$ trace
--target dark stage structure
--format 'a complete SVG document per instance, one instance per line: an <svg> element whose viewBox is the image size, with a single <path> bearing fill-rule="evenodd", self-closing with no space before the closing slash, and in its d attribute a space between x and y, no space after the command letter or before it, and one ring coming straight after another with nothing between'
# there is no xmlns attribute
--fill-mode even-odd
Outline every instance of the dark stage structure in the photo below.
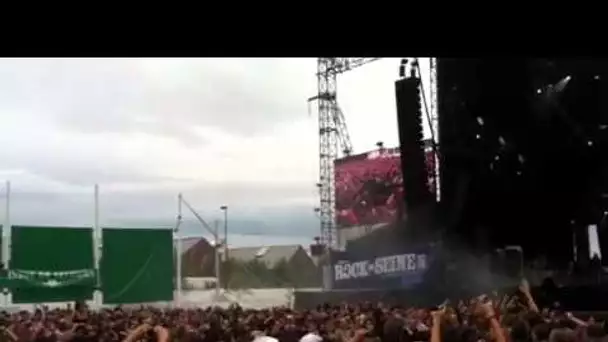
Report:
<svg viewBox="0 0 608 342"><path fill-rule="evenodd" d="M405 283L422 285L436 296L444 296L446 290L432 284L450 283L451 291L459 291L457 283L470 281L469 274L479 274L479 262L475 258L491 258L488 272L501 273L508 278L517 279L526 265L532 263L545 269L564 270L576 265L578 269L587 269L595 263L590 256L589 227L594 226L599 236L599 248L608 253L608 61L597 59L468 58L464 59L431 58L431 93L425 96L419 61L403 61L395 87L403 181L403 213L400 220L348 243L345 253L327 253L328 274L346 284L343 289L357 288L357 281L366 285L360 289L379 291L412 291L412 287L405 289ZM426 154L423 139L423 115L429 115L436 106L437 129L431 129L432 152ZM414 254L424 256L424 267L410 267L405 260L414 260ZM438 170L429 169L425 155L437 156ZM490 281L476 286L479 290L499 284ZM433 178L438 193L428 186L428 178ZM335 298L353 295L342 290ZM330 221L330 216L321 216L323 225ZM465 266L464 258L474 260ZM331 292L326 292L323 298L331 298ZM337 105L326 105L338 112ZM608 266L608 256L601 261ZM326 239L325 247L333 245ZM306 293L308 299L317 295Z"/></svg>
<svg viewBox="0 0 608 342"><path fill-rule="evenodd" d="M449 237L478 250L489 250L507 245L521 245L528 260L544 256L552 267L563 267L574 258L574 241L579 259L588 259L587 225L596 224L600 233L600 245L606 245L605 218L608 207L606 202L608 171L607 91L608 63L602 60L528 59L441 59L437 62L442 186L442 208L450 219Z"/></svg>

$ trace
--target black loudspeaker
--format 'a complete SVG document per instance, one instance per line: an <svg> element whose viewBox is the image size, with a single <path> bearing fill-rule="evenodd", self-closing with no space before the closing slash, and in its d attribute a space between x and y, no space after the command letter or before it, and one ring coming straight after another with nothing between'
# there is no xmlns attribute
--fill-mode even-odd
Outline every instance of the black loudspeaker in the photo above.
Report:
<svg viewBox="0 0 608 342"><path fill-rule="evenodd" d="M420 79L416 77L408 77L395 82L396 97L402 170L404 191L404 200L407 210L421 205L428 204L432 198L428 185L428 175L425 160L422 119L421 97L420 90Z"/></svg>

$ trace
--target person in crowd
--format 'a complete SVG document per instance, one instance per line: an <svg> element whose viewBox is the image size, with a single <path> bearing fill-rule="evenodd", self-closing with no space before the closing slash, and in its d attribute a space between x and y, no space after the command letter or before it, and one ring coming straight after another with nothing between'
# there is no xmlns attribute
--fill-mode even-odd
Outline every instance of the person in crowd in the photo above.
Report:
<svg viewBox="0 0 608 342"><path fill-rule="evenodd" d="M214 307L161 309L152 307L120 308L91 310L81 303L72 308L51 309L42 305L32 312L0 313L0 341L49 342L135 342L143 341L166 342L377 342L594 342L608 341L604 323L593 317L579 318L571 313L563 312L555 305L549 308L540 308L531 293L527 282L523 281L515 293L500 295L496 293L455 301L453 305L444 304L433 309L412 307L406 304L389 306L382 303L344 303L340 305L322 305L310 310L294 310L283 306L257 310L245 309L235 304L225 308Z"/></svg>

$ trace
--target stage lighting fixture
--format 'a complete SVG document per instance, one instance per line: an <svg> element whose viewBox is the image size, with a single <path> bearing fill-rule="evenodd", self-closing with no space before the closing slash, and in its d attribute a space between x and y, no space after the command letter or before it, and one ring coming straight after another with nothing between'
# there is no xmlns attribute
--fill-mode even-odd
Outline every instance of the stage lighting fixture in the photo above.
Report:
<svg viewBox="0 0 608 342"><path fill-rule="evenodd" d="M518 160L522 165L525 161L525 159L523 155L519 154L518 155Z"/></svg>
<svg viewBox="0 0 608 342"><path fill-rule="evenodd" d="M494 159L496 160L494 161L499 161L500 160L500 156L498 155L496 155Z"/></svg>
<svg viewBox="0 0 608 342"><path fill-rule="evenodd" d="M480 134L476 134L476 139L481 139L481 135Z"/></svg>
<svg viewBox="0 0 608 342"><path fill-rule="evenodd" d="M589 140L587 142L588 147L589 146L593 146L593 141Z"/></svg>
<svg viewBox="0 0 608 342"><path fill-rule="evenodd" d="M484 121L482 117L477 117L476 119L479 125L482 126L484 125Z"/></svg>
<svg viewBox="0 0 608 342"><path fill-rule="evenodd" d="M498 140L500 144L500 145L504 147L506 144L506 143L505 139L501 136L499 136Z"/></svg>
<svg viewBox="0 0 608 342"><path fill-rule="evenodd" d="M537 89L537 94L541 94L542 93L542 89L540 88Z"/></svg>
<svg viewBox="0 0 608 342"><path fill-rule="evenodd" d="M595 80L599 80L600 78L600 76L599 75L595 75L594 78Z"/></svg>
<svg viewBox="0 0 608 342"><path fill-rule="evenodd" d="M555 92L562 92L565 88L570 80L571 80L571 76L568 76L561 80L552 87Z"/></svg>

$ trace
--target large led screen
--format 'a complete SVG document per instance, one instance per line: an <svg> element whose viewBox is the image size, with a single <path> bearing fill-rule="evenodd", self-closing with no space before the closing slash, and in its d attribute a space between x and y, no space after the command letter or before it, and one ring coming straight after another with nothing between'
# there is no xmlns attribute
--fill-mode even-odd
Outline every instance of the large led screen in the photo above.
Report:
<svg viewBox="0 0 608 342"><path fill-rule="evenodd" d="M339 159L335 161L336 215L338 227L346 227L362 225L371 225L381 223L389 223L395 221L403 207L404 193L401 166L400 153L398 148L383 148L383 149ZM435 170L433 154L429 149L426 154L427 168L431 176ZM434 193L433 177L429 177L429 187Z"/></svg>

